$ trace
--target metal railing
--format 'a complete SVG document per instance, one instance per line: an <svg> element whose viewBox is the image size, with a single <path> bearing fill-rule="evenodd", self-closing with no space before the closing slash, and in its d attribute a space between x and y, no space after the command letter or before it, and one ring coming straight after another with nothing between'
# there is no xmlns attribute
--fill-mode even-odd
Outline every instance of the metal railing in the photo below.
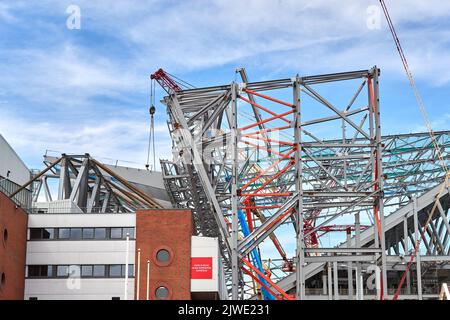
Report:
<svg viewBox="0 0 450 320"><path fill-rule="evenodd" d="M23 189L12 198L12 201L18 206L25 209L31 207L31 203L32 199L31 191L27 189ZM0 192L4 193L8 197L18 190L21 186L8 179L1 176L0 177Z"/></svg>

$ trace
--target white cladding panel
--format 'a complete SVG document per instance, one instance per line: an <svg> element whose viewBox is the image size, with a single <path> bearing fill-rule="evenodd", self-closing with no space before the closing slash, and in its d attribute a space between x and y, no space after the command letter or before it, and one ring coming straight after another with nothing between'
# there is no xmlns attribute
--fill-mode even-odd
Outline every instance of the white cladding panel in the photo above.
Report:
<svg viewBox="0 0 450 320"><path fill-rule="evenodd" d="M218 238L192 236L191 241L191 258L198 257L212 257L212 279L191 279L191 292L219 292L219 253Z"/></svg>
<svg viewBox="0 0 450 320"><path fill-rule="evenodd" d="M136 221L135 213L120 213L116 214L112 213L104 214L97 213L93 214L87 214L83 213L79 214L55 214L51 213L47 214L43 213L44 214L30 214L28 220L28 228L49 227L93 227L135 227Z"/></svg>
<svg viewBox="0 0 450 320"><path fill-rule="evenodd" d="M0 134L0 175L20 185L24 184L30 180L30 171L12 148ZM9 170L9 176L7 175Z"/></svg>
<svg viewBox="0 0 450 320"><path fill-rule="evenodd" d="M59 264L66 265L73 264L77 265L86 264L125 264L126 254L126 241L122 240L99 240L93 241L81 240L77 241L53 240L48 240L44 241L28 241L27 248L26 265L55 265ZM129 252L128 254L129 264L134 264L135 254L135 240L129 240Z"/></svg>
<svg viewBox="0 0 450 320"><path fill-rule="evenodd" d="M120 297L120 299L124 299L125 280L123 279L40 279L26 279L25 284L25 299L27 300L31 297L36 297L40 300L111 300L112 297ZM134 278L130 278L128 281L128 299L130 300L134 299ZM80 281L77 283L73 281Z"/></svg>

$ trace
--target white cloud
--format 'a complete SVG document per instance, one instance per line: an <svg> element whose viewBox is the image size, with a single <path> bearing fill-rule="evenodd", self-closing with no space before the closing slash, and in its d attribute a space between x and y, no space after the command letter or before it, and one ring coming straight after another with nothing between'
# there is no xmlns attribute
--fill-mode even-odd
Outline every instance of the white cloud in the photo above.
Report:
<svg viewBox="0 0 450 320"><path fill-rule="evenodd" d="M115 118L99 121L82 123L74 122L63 123L56 121L32 121L23 118L19 115L0 111L0 127L2 134L25 160L32 165L38 164L42 159L37 155L42 155L46 150L51 150L57 153L63 153L82 154L87 152L100 159L105 158L134 162L125 164L131 166L144 166L147 154L148 124L144 121L133 119L119 119ZM158 158L169 158L171 154L171 144L165 126L162 124L155 127L155 133L159 135L155 142Z"/></svg>
<svg viewBox="0 0 450 320"><path fill-rule="evenodd" d="M0 112L5 113L7 108L43 114L37 122L19 114L15 115L19 122L12 129L13 117L2 120L2 132L8 131L12 139L19 142L24 150L40 148L34 152L42 153L43 148L73 149L105 155L123 154L126 159L139 158L138 153L145 153L147 135L142 131L138 137L131 133L129 138L116 138L126 134L113 126L132 130L132 125L116 120L121 117L132 119L133 125L145 127L146 101L141 100L148 90L148 74L160 65L177 74L222 66L226 64L248 64L267 77L289 76L296 73L307 74L367 68L377 63L390 78L404 79L404 72L383 17L381 30L369 30L366 25L367 7L379 1L331 1L319 0L300 3L296 0L206 1L140 1L138 5L130 5L128 1L77 1L81 9L82 30L70 31L65 28L66 7L73 2L47 0L38 2L18 1L0 4L0 23L17 24L30 42L24 45L2 47L0 54L0 105ZM450 33L440 26L450 18L450 2L409 0L387 2L416 79L428 81L432 85L443 86L450 83L450 69L444 67L450 59ZM34 136L42 136L36 146L25 148L26 140ZM96 100L100 96L119 105L115 107ZM140 151L133 151L135 137L142 145ZM161 112L156 120L164 123L166 115ZM52 122L59 117L64 117L64 121ZM17 98L27 105L17 105ZM93 119L99 119L100 123L92 125ZM112 142L105 137L109 134L114 138ZM143 113L138 111L141 104Z"/></svg>

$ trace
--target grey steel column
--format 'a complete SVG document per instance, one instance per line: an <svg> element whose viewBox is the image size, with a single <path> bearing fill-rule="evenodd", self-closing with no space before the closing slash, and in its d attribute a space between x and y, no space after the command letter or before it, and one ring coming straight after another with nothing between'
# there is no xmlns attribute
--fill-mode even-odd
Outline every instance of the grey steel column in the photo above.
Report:
<svg viewBox="0 0 450 320"><path fill-rule="evenodd" d="M356 282L357 298L357 300L362 300L362 292L363 284L361 280L361 266L360 262L356 262L355 278ZM355 248L360 248L360 235L361 231L360 226L360 213L356 211L355 216Z"/></svg>
<svg viewBox="0 0 450 320"><path fill-rule="evenodd" d="M327 268L328 286L328 298L329 300L333 300L332 282L332 273L331 262L327 262Z"/></svg>
<svg viewBox="0 0 450 320"><path fill-rule="evenodd" d="M350 260L347 265L348 271L348 298L349 300L353 300L353 264ZM351 246L351 235L350 231L347 231L347 247L350 248Z"/></svg>
<svg viewBox="0 0 450 320"><path fill-rule="evenodd" d="M323 295L327 295L328 291L327 290L327 276L324 271L322 275L322 285L323 289L322 293Z"/></svg>
<svg viewBox="0 0 450 320"><path fill-rule="evenodd" d="M416 261L417 287L418 299L422 301L422 286L421 269L420 248L418 248L416 254ZM414 219L415 239L415 245L417 245L419 241L420 237L420 232L418 224L417 200L416 196L413 199L413 215Z"/></svg>
<svg viewBox="0 0 450 320"><path fill-rule="evenodd" d="M305 295L304 254L304 241L303 218L303 203L302 180L302 169L301 146L301 121L300 98L300 80L297 75L295 82L293 84L293 101L295 108L294 119L294 137L295 141L294 145L296 149L295 154L295 167L296 177L295 192L299 195L298 204L296 210L297 217L296 252L296 260L297 264L296 269L296 297L299 301L305 299Z"/></svg>
<svg viewBox="0 0 450 320"><path fill-rule="evenodd" d="M232 300L238 300L239 296L239 274L238 247L238 215L237 217L238 205L237 186L238 180L238 152L237 117L237 86L234 81L231 85L232 98L231 105L232 114L231 121L231 129L232 161L232 181L231 185L232 195L232 224L231 247L232 277Z"/></svg>
<svg viewBox="0 0 450 320"><path fill-rule="evenodd" d="M385 236L384 225L385 227L384 218L384 179L382 161L382 153L381 130L380 109L378 69L375 65L374 70L374 79L373 77L374 85L374 94L376 110L375 115L376 134L377 152L376 154L378 167L378 186L380 191L378 199L378 207L380 222L380 229L381 237L380 241L382 253L381 252L382 262L382 279L384 294L384 298L388 299L389 297L387 283L387 266L386 249Z"/></svg>
<svg viewBox="0 0 450 320"><path fill-rule="evenodd" d="M407 220L407 216L405 216L403 224L404 245L404 247L405 258L406 260L409 252L409 242L408 235ZM407 294L411 294L411 286L410 273L408 270L406 277L406 282Z"/></svg>
<svg viewBox="0 0 450 320"><path fill-rule="evenodd" d="M333 273L334 291L334 300L340 300L339 294L338 279L338 265L337 261L334 261L333 264Z"/></svg>

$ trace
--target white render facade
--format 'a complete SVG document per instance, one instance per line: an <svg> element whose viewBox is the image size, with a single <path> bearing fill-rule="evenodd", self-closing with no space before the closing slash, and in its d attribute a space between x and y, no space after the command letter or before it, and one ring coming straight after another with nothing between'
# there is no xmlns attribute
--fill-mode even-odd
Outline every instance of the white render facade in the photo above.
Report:
<svg viewBox="0 0 450 320"><path fill-rule="evenodd" d="M111 277L107 275L100 277L93 276L85 277L79 277L81 272L74 267L69 270L70 277L58 277L59 270L53 271L54 276L46 277L32 276L30 271L37 266L108 266L126 265L126 239L81 239L77 240L67 239L53 239L31 240L31 229L37 230L43 228L58 230L76 229L83 228L89 230L94 228L110 230L120 228L135 228L135 214L70 214L66 213L62 214L45 213L45 214L29 214L26 266L25 299L45 299L75 300L79 299L92 300L124 299L125 293L125 276ZM128 260L129 268L134 268L135 252L135 242L133 234L128 244ZM128 277L128 299L134 299L134 277Z"/></svg>

